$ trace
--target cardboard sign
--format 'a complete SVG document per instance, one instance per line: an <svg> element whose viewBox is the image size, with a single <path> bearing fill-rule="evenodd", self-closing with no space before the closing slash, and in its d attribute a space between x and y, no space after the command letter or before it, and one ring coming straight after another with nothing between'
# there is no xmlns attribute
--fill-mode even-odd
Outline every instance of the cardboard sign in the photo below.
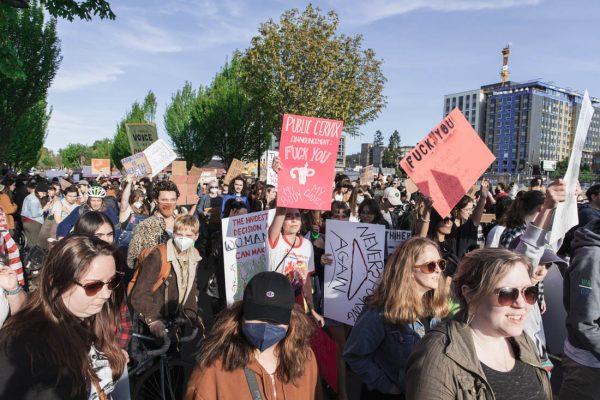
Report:
<svg viewBox="0 0 600 400"><path fill-rule="evenodd" d="M407 174L415 183L421 192L433 200L433 206L442 217L449 215L452 209L496 158L494 156L469 123L459 109L455 108L451 113L422 140L400 161L400 165Z"/></svg>
<svg viewBox="0 0 600 400"><path fill-rule="evenodd" d="M172 175L187 175L187 172L186 161L173 161L172 164Z"/></svg>
<svg viewBox="0 0 600 400"><path fill-rule="evenodd" d="M275 209L222 219L223 244L223 252L226 298L228 305L242 299L244 288L252 277L260 272L268 270L269 263L267 249L268 221L273 218Z"/></svg>
<svg viewBox="0 0 600 400"><path fill-rule="evenodd" d="M285 114L283 118L279 154L282 165L278 178L279 189L276 206L318 210L331 210L331 196L339 141L342 133L343 121L325 119Z"/></svg>
<svg viewBox="0 0 600 400"><path fill-rule="evenodd" d="M91 159L91 173L94 175L99 175L101 174L110 175L111 171L110 166L110 160L108 159Z"/></svg>
<svg viewBox="0 0 600 400"><path fill-rule="evenodd" d="M152 177L158 174L176 159L177 155L164 140L158 139L147 148L143 151L150 166L152 171Z"/></svg>
<svg viewBox="0 0 600 400"><path fill-rule="evenodd" d="M60 187L61 185L61 190L65 190L72 185L70 182L62 178L60 178L59 181Z"/></svg>
<svg viewBox="0 0 600 400"><path fill-rule="evenodd" d="M360 185L368 185L372 182L374 181L374 169L373 165L370 165L363 168L360 173Z"/></svg>
<svg viewBox="0 0 600 400"><path fill-rule="evenodd" d="M272 169L273 162L275 158L278 154L277 151L265 151L261 158L261 171L260 175L261 179L265 180L267 185L271 185L277 188L278 184L278 176L276 172Z"/></svg>
<svg viewBox="0 0 600 400"><path fill-rule="evenodd" d="M492 223L496 218L495 214L489 213L484 213L481 218L480 222L485 224Z"/></svg>
<svg viewBox="0 0 600 400"><path fill-rule="evenodd" d="M386 258L393 254L397 247L407 240L412 237L412 232L407 230L394 230L386 229L385 232L386 254Z"/></svg>
<svg viewBox="0 0 600 400"><path fill-rule="evenodd" d="M223 181L224 184L229 185L230 181L244 172L245 164L244 162L236 159L233 159L232 163L231 163L226 175Z"/></svg>
<svg viewBox="0 0 600 400"><path fill-rule="evenodd" d="M141 178L151 175L152 171L147 159L143 152L141 153L137 153L131 156L125 158L121 160L122 165L125 170L127 175L132 175Z"/></svg>
<svg viewBox="0 0 600 400"><path fill-rule="evenodd" d="M156 126L150 123L127 123L125 126L128 139L130 146L131 153L135 154L143 151L158 140L158 136Z"/></svg>
<svg viewBox="0 0 600 400"><path fill-rule="evenodd" d="M384 270L385 232L385 226L374 224L366 224L344 221L326 220L326 253L331 253L334 263L325 269L324 296L324 316L353 326L365 303L365 298L373 293L378 284Z"/></svg>
<svg viewBox="0 0 600 400"><path fill-rule="evenodd" d="M564 202L558 204L555 211L551 233L549 242L557 252L566 233L573 227L579 224L577 202L575 196L575 192L580 169L582 154L590 125L594 112L587 90L586 90L583 98L572 149L564 179L567 189L567 196Z"/></svg>
<svg viewBox="0 0 600 400"><path fill-rule="evenodd" d="M417 192L418 190L418 188L412 180L413 179L407 178L404 183L406 194L409 200L412 194Z"/></svg>

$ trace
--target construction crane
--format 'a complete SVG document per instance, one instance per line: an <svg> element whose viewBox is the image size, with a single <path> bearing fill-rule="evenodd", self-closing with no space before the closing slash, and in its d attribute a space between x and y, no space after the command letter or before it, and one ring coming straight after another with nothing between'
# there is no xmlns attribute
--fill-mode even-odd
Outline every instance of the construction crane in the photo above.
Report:
<svg viewBox="0 0 600 400"><path fill-rule="evenodd" d="M508 63L510 52L510 42L507 46L502 49L503 63L502 67L501 72L500 72L502 85L506 84L508 80L510 73L508 69Z"/></svg>

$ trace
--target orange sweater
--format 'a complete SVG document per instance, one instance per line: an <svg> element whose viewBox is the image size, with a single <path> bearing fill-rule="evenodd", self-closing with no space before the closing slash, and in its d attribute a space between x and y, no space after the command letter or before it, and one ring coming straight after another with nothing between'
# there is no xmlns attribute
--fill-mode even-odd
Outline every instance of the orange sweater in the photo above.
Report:
<svg viewBox="0 0 600 400"><path fill-rule="evenodd" d="M189 380L185 400L253 400L250 391L243 369L239 369L229 372L222 370L220 361L205 370L201 370L196 366ZM306 365L304 375L295 381L285 384L275 377L276 400L311 400L317 398L318 382L317 366L314 353ZM264 400L275 400L272 381L268 372L253 358L247 367L256 374L258 386Z"/></svg>
<svg viewBox="0 0 600 400"><path fill-rule="evenodd" d="M6 216L8 227L10 229L14 229L14 219L13 214L15 214L18 208L16 204L12 202L8 195L0 192L0 208L3 209Z"/></svg>

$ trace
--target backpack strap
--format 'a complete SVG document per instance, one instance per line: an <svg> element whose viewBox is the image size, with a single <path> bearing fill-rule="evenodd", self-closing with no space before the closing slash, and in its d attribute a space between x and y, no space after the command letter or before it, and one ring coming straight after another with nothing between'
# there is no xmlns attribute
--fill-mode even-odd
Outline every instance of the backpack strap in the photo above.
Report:
<svg viewBox="0 0 600 400"><path fill-rule="evenodd" d="M159 274L155 283L152 288L152 292L155 293L158 289L167 279L171 271L172 266L167 259L167 247L166 242L157 246L160 252L161 258L161 265Z"/></svg>
<svg viewBox="0 0 600 400"><path fill-rule="evenodd" d="M244 371L249 388L252 396L252 400L263 400L262 396L258 387L258 385L255 373L248 368L246 367L245 366Z"/></svg>

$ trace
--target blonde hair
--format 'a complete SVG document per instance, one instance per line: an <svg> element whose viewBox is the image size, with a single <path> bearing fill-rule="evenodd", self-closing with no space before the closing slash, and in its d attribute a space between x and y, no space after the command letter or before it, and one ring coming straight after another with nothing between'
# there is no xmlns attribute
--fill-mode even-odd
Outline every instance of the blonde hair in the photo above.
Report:
<svg viewBox="0 0 600 400"><path fill-rule="evenodd" d="M185 214L179 216L175 219L173 231L176 232L183 228L190 228L195 234L199 234L199 223L198 219L194 216Z"/></svg>
<svg viewBox="0 0 600 400"><path fill-rule="evenodd" d="M431 239L415 237L400 245L386 263L381 281L374 293L367 301L370 306L382 307L385 320L393 324L411 323L420 318L434 316L443 319L448 313L448 293L445 276L441 273L437 289L427 291L420 299L416 289L417 285L414 274L414 268L419 256L426 247L431 246L439 253L439 248Z"/></svg>
<svg viewBox="0 0 600 400"><path fill-rule="evenodd" d="M532 271L532 267L529 259L524 256L505 249L497 248L486 248L472 251L466 254L462 259L453 280L453 286L455 298L460 302L460 310L456 317L460 321L467 322L472 310L476 308L487 297L493 294L499 281L503 279L510 270L518 263L522 263L527 266L528 273L531 277ZM472 292L470 301L467 301L462 291L464 285Z"/></svg>

